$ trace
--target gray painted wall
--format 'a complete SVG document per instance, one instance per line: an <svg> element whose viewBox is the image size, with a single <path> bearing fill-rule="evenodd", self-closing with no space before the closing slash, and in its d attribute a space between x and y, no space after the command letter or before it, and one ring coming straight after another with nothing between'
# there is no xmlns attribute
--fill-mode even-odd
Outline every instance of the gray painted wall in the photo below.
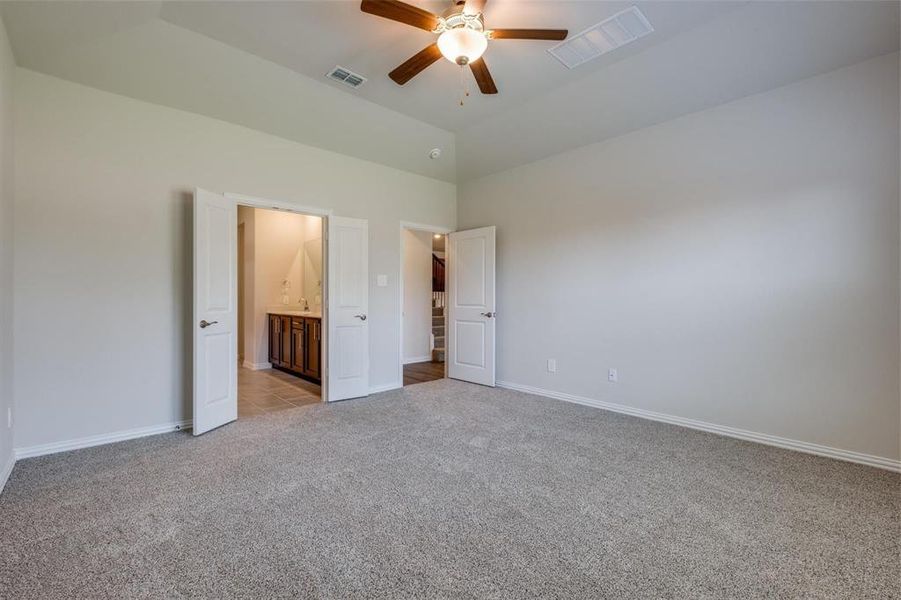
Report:
<svg viewBox="0 0 901 600"><path fill-rule="evenodd" d="M509 382L892 459L899 459L899 67L896 53L461 185L458 191L459 228L498 225L498 379ZM618 368L619 383L607 383L607 368ZM545 370L549 357L557 360L557 374Z"/></svg>
<svg viewBox="0 0 901 600"><path fill-rule="evenodd" d="M191 196L194 185L220 192L232 192L334 210L336 215L369 219L371 386L399 386L400 220L455 226L455 185L304 145L217 120L100 91L19 68L16 73L16 233L15 294L17 449L175 422L189 416L191 390L189 324L191 312ZM375 286L377 274L388 275L387 287ZM65 335L60 335L59 323L65 323Z"/></svg>

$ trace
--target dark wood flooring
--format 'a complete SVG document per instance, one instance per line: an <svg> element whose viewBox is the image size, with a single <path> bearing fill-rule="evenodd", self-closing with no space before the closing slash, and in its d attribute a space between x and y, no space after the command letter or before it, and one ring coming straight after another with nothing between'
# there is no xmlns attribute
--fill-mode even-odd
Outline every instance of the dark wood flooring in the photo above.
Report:
<svg viewBox="0 0 901 600"><path fill-rule="evenodd" d="M404 365L403 371L404 379L403 384L404 386L431 381L444 378L445 362L424 362L422 363L415 363Z"/></svg>

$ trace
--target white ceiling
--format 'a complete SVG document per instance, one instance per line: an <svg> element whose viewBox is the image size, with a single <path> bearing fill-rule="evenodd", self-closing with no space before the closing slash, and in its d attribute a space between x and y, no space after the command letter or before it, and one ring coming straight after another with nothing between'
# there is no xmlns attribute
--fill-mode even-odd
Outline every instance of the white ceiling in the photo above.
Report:
<svg viewBox="0 0 901 600"><path fill-rule="evenodd" d="M433 34L360 12L357 0L319 2L3 2L1 9L18 65L118 93L223 119L314 145L449 181L472 178L728 101L898 49L898 2L633 2L488 0L485 16L488 27L564 27L575 33L630 5L638 4L656 30L650 36L570 71L545 52L551 42L494 40L485 57L500 91L497 96L481 96L467 72L472 94L460 108L460 68L442 59L401 88L389 80L386 73L434 40ZM369 81L357 91L327 80L323 75L338 63L365 76ZM430 0L413 3L438 13L448 4ZM436 145L446 150L440 161L429 161L425 154Z"/></svg>
<svg viewBox="0 0 901 600"><path fill-rule="evenodd" d="M480 94L467 68L465 76L472 93L463 108L459 106L461 87L460 67L443 59L401 87L386 77L391 70L437 39L435 34L361 12L357 1L323 2L175 2L163 4L161 16L164 20L242 49L313 78L320 78L338 63L368 78L367 83L354 94L452 132L492 116L563 83L574 81L603 66L659 42L676 33L739 5L726 2L639 2L657 33L628 48L571 72L545 51L555 42L508 40L491 41L485 57L500 92L491 96ZM631 5L626 2L488 0L484 15L488 27L522 27L567 28L574 34ZM437 14L445 10L450 1L410 1Z"/></svg>

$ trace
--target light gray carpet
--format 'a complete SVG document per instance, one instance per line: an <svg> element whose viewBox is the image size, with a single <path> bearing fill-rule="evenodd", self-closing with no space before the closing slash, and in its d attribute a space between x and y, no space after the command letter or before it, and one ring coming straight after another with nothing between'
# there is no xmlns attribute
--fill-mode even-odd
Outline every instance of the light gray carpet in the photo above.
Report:
<svg viewBox="0 0 901 600"><path fill-rule="evenodd" d="M196 439L187 434L170 434L19 462L0 500L0 596L7 598L507 598L899 598L901 477L879 470L790 452L527 395L442 380L358 401L302 407L240 421Z"/></svg>

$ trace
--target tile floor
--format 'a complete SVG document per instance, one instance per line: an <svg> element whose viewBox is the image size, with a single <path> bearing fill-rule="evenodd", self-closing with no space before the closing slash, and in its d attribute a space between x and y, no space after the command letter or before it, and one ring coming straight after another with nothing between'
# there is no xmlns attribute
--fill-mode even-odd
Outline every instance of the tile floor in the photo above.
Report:
<svg viewBox="0 0 901 600"><path fill-rule="evenodd" d="M238 417L243 418L320 402L321 398L320 386L289 374L273 369L260 370L256 371L239 367L238 376Z"/></svg>

